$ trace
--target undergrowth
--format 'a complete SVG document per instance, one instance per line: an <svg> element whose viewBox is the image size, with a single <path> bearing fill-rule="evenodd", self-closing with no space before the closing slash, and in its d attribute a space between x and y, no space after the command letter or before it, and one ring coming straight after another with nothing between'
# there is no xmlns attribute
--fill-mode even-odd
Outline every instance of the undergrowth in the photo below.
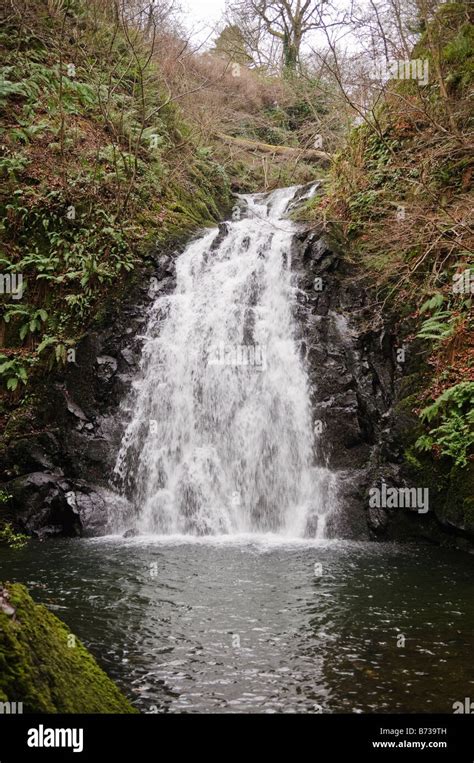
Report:
<svg viewBox="0 0 474 763"><path fill-rule="evenodd" d="M167 88L142 36L114 12L114 4L106 2L23 0L4 8L0 38L0 145L0 216L1 335L0 377L6 388L9 402L17 403L31 376L72 359L75 345L102 312L104 303L133 280L143 257L154 247L168 245L199 227L214 224L230 201L229 183L224 169L198 144Z"/></svg>
<svg viewBox="0 0 474 763"><path fill-rule="evenodd" d="M429 373L423 373L415 409L427 427L417 446L465 467L472 456L472 385L474 381L474 362L472 296L474 292L474 241L472 223L473 126L471 97L474 80L474 26L469 21L469 6L463 2L443 4L411 56L429 61L430 79L425 87L412 80L388 82L384 100L367 118L367 122L353 129L346 145L334 158L326 195L315 197L306 211L306 219L323 222L334 238L343 245L347 258L358 264L362 278L368 276L375 292L374 318L388 312L398 326L401 342L417 337L422 343L422 356ZM471 390L459 406L458 391Z"/></svg>

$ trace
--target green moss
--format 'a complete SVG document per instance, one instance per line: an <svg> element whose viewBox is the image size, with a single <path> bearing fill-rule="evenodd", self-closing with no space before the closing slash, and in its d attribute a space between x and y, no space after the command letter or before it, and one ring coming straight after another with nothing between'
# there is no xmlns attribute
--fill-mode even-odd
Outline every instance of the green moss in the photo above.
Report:
<svg viewBox="0 0 474 763"><path fill-rule="evenodd" d="M26 712L62 713L131 713L136 712L126 698L102 670L88 651L63 623L42 605L35 604L25 587L19 584L8 584L9 602L17 610L13 617L0 611L0 697L3 701L22 702Z"/></svg>
<svg viewBox="0 0 474 763"><path fill-rule="evenodd" d="M423 470L423 466L417 456L415 456L413 448L407 448L404 453L404 459L405 463L409 465L411 469L418 472Z"/></svg>
<svg viewBox="0 0 474 763"><path fill-rule="evenodd" d="M443 522L451 524L463 530L470 535L474 535L474 465L472 461L468 468L464 468L454 467L449 474L449 486L447 492L445 504L440 512L437 512L439 517Z"/></svg>
<svg viewBox="0 0 474 763"><path fill-rule="evenodd" d="M17 550L23 548L27 543L29 539L25 534L15 532L11 523L9 522L2 522L0 519L0 545L5 544L11 548ZM0 514L2 509L2 505L8 502L11 496L0 490Z"/></svg>

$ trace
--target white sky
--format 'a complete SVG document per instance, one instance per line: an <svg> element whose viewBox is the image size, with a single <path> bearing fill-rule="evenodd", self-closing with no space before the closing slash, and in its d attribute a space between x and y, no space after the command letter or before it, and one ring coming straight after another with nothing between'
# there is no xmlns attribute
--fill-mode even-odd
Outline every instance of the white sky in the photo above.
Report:
<svg viewBox="0 0 474 763"><path fill-rule="evenodd" d="M182 22L196 42L203 44L204 49L209 47L216 36L216 26L222 29L224 25L223 18L227 0L178 0L178 6L182 11L180 17ZM326 39L322 34L316 33L308 38L311 44L318 46L318 42L322 47L326 47ZM342 45L352 50L358 47L357 40L349 35L342 40ZM335 6L341 10L348 9L351 4L351 0L335 0Z"/></svg>
<svg viewBox="0 0 474 763"><path fill-rule="evenodd" d="M180 4L183 10L184 22L191 32L198 34L198 38L204 39L220 20L225 10L225 0L180 0Z"/></svg>

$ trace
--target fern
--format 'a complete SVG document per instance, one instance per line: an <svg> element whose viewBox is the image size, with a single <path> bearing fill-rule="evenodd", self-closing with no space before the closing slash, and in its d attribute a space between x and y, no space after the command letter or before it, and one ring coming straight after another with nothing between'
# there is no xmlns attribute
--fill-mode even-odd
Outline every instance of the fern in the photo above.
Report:
<svg viewBox="0 0 474 763"><path fill-rule="evenodd" d="M438 343L443 341L453 335L456 329L459 319L458 317L453 315L450 310L443 310L435 312L435 314L424 321L416 337L423 339L431 339Z"/></svg>
<svg viewBox="0 0 474 763"><path fill-rule="evenodd" d="M420 417L424 422L429 423L439 418L440 423L426 434L420 435L414 446L420 451L431 451L436 448L440 454L450 458L454 461L455 466L463 467L467 465L469 455L474 445L474 382L463 382L444 391L435 402L421 411Z"/></svg>
<svg viewBox="0 0 474 763"><path fill-rule="evenodd" d="M28 378L27 370L21 361L15 358L11 359L1 353L0 358L0 371L0 377L5 384L8 391L14 392L17 388L20 382L26 385Z"/></svg>
<svg viewBox="0 0 474 763"><path fill-rule="evenodd" d="M424 313L428 311L437 310L444 303L445 299L444 295L440 293L436 293L435 295L424 302L420 309L420 313Z"/></svg>
<svg viewBox="0 0 474 763"><path fill-rule="evenodd" d="M424 408L420 413L420 417L423 421L430 422L440 415L450 406L452 406L460 410L468 403L470 407L469 416L474 408L474 382L462 382L449 388L442 393L433 404Z"/></svg>

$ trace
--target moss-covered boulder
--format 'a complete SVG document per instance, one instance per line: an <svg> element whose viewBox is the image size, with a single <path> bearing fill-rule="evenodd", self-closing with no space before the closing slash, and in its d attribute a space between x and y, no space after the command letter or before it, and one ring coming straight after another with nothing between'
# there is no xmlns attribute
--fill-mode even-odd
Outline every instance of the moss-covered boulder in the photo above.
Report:
<svg viewBox="0 0 474 763"><path fill-rule="evenodd" d="M453 467L449 476L449 485L445 503L443 508L439 515L440 520L444 523L459 529L470 537L474 539L474 463L470 462L465 468Z"/></svg>
<svg viewBox="0 0 474 763"><path fill-rule="evenodd" d="M131 713L136 712L126 698L98 665L93 657L65 625L44 606L35 603L24 586L19 584L8 584L0 589L0 701L22 702L24 712L67 713Z"/></svg>

